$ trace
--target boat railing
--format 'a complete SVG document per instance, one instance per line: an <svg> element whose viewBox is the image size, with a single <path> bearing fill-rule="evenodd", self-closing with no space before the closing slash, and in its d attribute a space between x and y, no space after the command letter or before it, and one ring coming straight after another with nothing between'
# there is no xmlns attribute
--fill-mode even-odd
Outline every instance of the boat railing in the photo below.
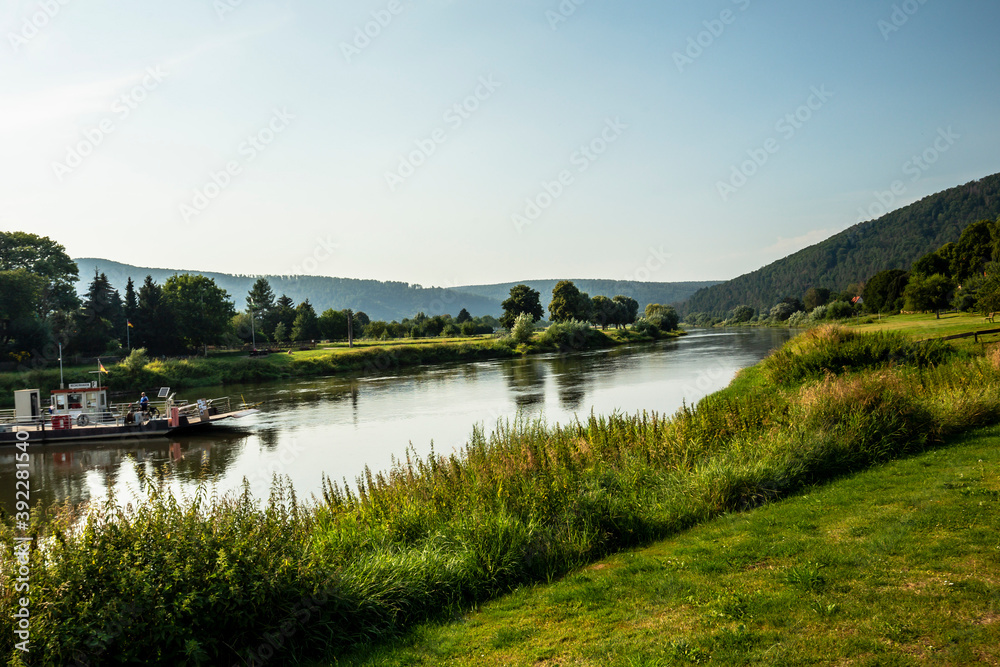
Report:
<svg viewBox="0 0 1000 667"><path fill-rule="evenodd" d="M9 411L4 411L0 416L0 425L6 430L16 430L20 429L31 430L59 430L63 428L77 428L86 426L119 425L124 424L124 418L117 415L110 411L102 411L82 412L76 415L66 414L52 414L44 413L37 417L16 417Z"/></svg>

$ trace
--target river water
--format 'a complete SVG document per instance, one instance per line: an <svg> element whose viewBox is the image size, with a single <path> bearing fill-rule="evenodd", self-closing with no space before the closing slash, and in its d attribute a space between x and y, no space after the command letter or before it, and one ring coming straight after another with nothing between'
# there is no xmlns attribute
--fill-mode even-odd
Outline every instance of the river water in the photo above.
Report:
<svg viewBox="0 0 1000 667"><path fill-rule="evenodd" d="M266 497L274 474L289 477L301 499L320 493L322 474L351 484L367 465L373 471L389 469L394 458L404 458L409 446L421 456L433 451L446 454L463 447L476 423L488 428L519 413L563 424L596 413L651 411L670 413L728 384L738 370L756 363L792 335L788 329L751 328L726 330L694 330L687 336L651 345L638 345L573 355L547 354L527 358L409 368L375 376L317 378L277 384L225 387L226 393L237 400L264 401L257 415L229 422L232 426L215 425L198 435L140 442L31 447L29 464L32 507L69 499L73 502L103 499L112 491L121 501L143 493L147 483L161 483L182 494L191 494L201 480L210 479L220 493L240 489L245 478L256 497ZM0 450L0 503L10 513L14 504L14 448ZM215 397L219 389L183 391L184 398Z"/></svg>

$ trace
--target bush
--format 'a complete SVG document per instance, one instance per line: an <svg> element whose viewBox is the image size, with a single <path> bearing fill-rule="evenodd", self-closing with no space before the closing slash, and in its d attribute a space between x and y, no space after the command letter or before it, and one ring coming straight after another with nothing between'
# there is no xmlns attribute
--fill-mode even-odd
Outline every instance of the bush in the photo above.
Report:
<svg viewBox="0 0 1000 667"><path fill-rule="evenodd" d="M778 322L785 322L796 310L792 304L785 302L781 302L771 308L769 314L771 319Z"/></svg>
<svg viewBox="0 0 1000 667"><path fill-rule="evenodd" d="M854 312L853 306L849 303L844 301L835 301L827 305L826 318L832 320L845 319L853 316Z"/></svg>
<svg viewBox="0 0 1000 667"><path fill-rule="evenodd" d="M551 324L539 337L539 343L544 346L558 349L563 352L575 349L587 349L592 333L601 336L598 332L593 332L589 323L575 320Z"/></svg>
<svg viewBox="0 0 1000 667"><path fill-rule="evenodd" d="M657 326L645 318L638 318L632 326L632 329L639 334L649 336L653 338L658 338L661 332Z"/></svg>
<svg viewBox="0 0 1000 667"><path fill-rule="evenodd" d="M788 318L787 323L789 327L802 327L807 326L810 322L809 316L803 311L797 311Z"/></svg>
<svg viewBox="0 0 1000 667"><path fill-rule="evenodd" d="M534 331L534 319L532 313L522 313L516 317L514 325L511 331L511 336L516 344L525 344L531 341Z"/></svg>
<svg viewBox="0 0 1000 667"><path fill-rule="evenodd" d="M812 321L817 322L824 320L827 316L828 308L825 304L814 308L810 313L810 317Z"/></svg>

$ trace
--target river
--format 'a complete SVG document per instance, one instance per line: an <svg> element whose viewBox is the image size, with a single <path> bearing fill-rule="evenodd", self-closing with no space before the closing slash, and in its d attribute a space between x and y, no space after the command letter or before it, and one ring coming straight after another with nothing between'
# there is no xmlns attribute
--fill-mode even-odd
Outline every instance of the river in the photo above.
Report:
<svg viewBox="0 0 1000 667"><path fill-rule="evenodd" d="M301 499L320 493L323 472L335 480L353 482L365 469L386 470L411 447L421 456L433 451L448 454L463 447L476 423L488 428L519 413L563 424L593 413L651 411L670 413L728 384L738 370L757 362L792 335L788 329L750 328L723 330L694 330L687 336L651 345L637 345L573 355L547 354L518 359L409 368L375 376L313 378L277 384L225 387L227 395L250 402L264 401L259 413L226 426L216 425L199 435L127 444L118 443L31 447L29 465L32 507L68 500L75 503L105 498L111 491L122 501L144 492L147 483L163 484L181 494L191 494L202 479L210 479L220 493L240 489L245 477L256 497L266 497L274 474L289 477ZM0 451L0 503L10 513L14 503L14 448ZM217 389L181 392L189 399L222 393Z"/></svg>

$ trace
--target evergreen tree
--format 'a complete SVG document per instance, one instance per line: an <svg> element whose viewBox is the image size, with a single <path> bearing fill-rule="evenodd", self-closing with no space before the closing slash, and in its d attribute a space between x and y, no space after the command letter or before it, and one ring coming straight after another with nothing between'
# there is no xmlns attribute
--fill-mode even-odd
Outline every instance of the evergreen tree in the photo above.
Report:
<svg viewBox="0 0 1000 667"><path fill-rule="evenodd" d="M460 325L473 319L471 315L466 308L463 307L456 318L456 323Z"/></svg>
<svg viewBox="0 0 1000 667"><path fill-rule="evenodd" d="M297 314L293 300L283 293L277 300L272 312L269 322L264 323L266 326L272 323L275 329L278 323L283 323L285 327L286 336L291 332Z"/></svg>
<svg viewBox="0 0 1000 667"><path fill-rule="evenodd" d="M107 351L112 340L117 339L115 328L118 320L123 319L123 311L117 291L112 288L105 274L95 270L95 275L88 287L82 308L75 313L73 329L73 350L86 355L98 355Z"/></svg>
<svg viewBox="0 0 1000 667"><path fill-rule="evenodd" d="M252 314L254 326L259 333L272 333L278 321L274 316L275 302L274 294L268 281L264 278L258 278L246 297L247 310Z"/></svg>
<svg viewBox="0 0 1000 667"><path fill-rule="evenodd" d="M293 323L291 336L293 341L300 342L316 340L320 338L320 330L317 316L314 309L307 299L300 304L296 309L296 316Z"/></svg>
<svg viewBox="0 0 1000 667"><path fill-rule="evenodd" d="M162 287L156 284L151 275L147 275L143 284L138 293L136 310L133 317L132 341L134 347L144 347L153 355L161 355L174 354L180 350L181 346L177 332L175 318L169 303L163 299Z"/></svg>
<svg viewBox="0 0 1000 667"><path fill-rule="evenodd" d="M133 279L130 276L127 281L124 305L125 316L130 321L134 316L138 306L137 296L135 291Z"/></svg>

